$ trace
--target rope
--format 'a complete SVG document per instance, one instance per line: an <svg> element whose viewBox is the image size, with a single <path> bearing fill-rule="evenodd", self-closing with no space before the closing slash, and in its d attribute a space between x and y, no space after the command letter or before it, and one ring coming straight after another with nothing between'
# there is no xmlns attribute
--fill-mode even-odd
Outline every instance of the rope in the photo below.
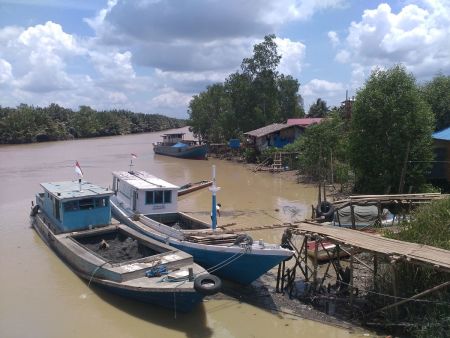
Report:
<svg viewBox="0 0 450 338"><path fill-rule="evenodd" d="M246 245L242 247L242 251L238 252L212 267L206 270L208 273L212 273L223 268L228 265L232 263L238 259L251 250L251 246Z"/></svg>
<svg viewBox="0 0 450 338"><path fill-rule="evenodd" d="M111 262L112 261L107 261L105 262L96 268L93 272L90 278L88 283L88 287L90 287L91 282L96 272L106 264Z"/></svg>

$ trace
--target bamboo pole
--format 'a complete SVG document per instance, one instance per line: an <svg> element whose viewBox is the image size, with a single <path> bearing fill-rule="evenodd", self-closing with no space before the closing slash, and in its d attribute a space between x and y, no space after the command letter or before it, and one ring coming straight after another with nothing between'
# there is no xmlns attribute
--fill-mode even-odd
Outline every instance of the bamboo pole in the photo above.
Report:
<svg viewBox="0 0 450 338"><path fill-rule="evenodd" d="M398 306L414 300L422 297L438 290L446 287L450 285L450 281L448 281L441 284L430 289L424 291L406 299L404 299L395 303L385 306L372 312L367 316L369 316L375 313L389 309L393 307L398 307Z"/></svg>

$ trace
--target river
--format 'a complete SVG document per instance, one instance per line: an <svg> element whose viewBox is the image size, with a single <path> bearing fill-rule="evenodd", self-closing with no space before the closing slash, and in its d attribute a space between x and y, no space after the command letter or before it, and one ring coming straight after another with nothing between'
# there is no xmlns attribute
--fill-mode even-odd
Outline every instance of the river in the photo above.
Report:
<svg viewBox="0 0 450 338"><path fill-rule="evenodd" d="M254 173L242 165L220 160L210 159L206 161L182 160L153 154L152 143L158 141L162 133L143 134L23 145L0 146L0 337L159 337L259 337L358 337L364 334L354 334L342 329L310 321L269 312L235 300L212 300L205 302L190 314L176 316L172 312L115 296L89 286L75 275L43 242L30 227L29 212L35 193L41 190L39 183L75 179L74 164L77 159L84 172L84 179L103 186L111 186L111 171L129 169L130 153L138 154L138 158L134 160L135 170L144 170L178 185L210 178L212 164L217 165L218 201L222 206L219 224L237 223L239 227L267 225L301 219L310 213L310 207L316 197L316 189L287 181L269 173ZM211 197L206 189L181 197L178 208L200 218L208 220ZM253 237L279 243L282 230L252 232Z"/></svg>

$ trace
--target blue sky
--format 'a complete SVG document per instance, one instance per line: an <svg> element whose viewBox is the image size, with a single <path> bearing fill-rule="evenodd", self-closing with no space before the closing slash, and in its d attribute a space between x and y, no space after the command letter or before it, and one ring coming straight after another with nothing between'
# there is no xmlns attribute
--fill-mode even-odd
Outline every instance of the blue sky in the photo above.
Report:
<svg viewBox="0 0 450 338"><path fill-rule="evenodd" d="M261 41L266 34L276 33L279 52L283 55L279 71L293 76L299 80L306 110L319 97L326 100L329 106L338 105L345 97L346 90L353 96L375 67L386 68L398 63L403 63L419 82L428 80L438 73L450 75L450 0L376 1L324 0L188 0L68 0L0 0L0 105L13 107L21 103L43 106L53 103L76 109L82 104L98 109L127 109L137 112L156 113L185 118L190 99L212 83L221 82L231 73L239 69L242 59L251 56L253 45Z"/></svg>

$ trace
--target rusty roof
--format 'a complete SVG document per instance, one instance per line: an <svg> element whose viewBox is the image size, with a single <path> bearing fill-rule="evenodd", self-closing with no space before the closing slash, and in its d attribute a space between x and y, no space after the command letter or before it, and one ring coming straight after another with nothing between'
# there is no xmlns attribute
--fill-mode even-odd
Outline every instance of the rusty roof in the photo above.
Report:
<svg viewBox="0 0 450 338"><path fill-rule="evenodd" d="M281 130L289 128L294 127L293 125L275 123L267 126L244 133L244 135L250 136L259 137L265 136Z"/></svg>

